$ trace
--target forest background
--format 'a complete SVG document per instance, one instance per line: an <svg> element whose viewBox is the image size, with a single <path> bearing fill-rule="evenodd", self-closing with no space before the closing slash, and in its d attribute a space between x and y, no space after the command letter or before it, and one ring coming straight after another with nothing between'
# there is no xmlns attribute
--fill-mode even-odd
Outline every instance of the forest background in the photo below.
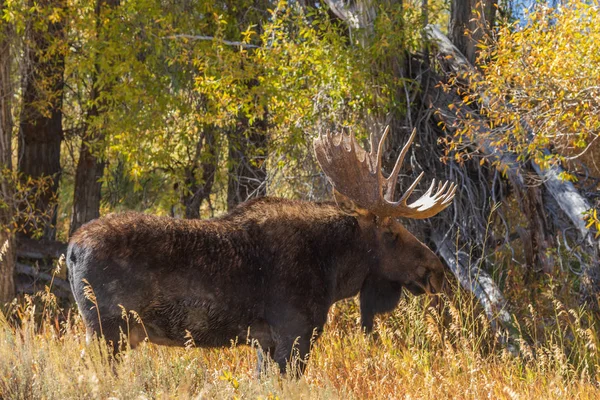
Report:
<svg viewBox="0 0 600 400"><path fill-rule="evenodd" d="M599 186L600 171L600 15L596 1L537 3L464 0L382 1L310 1L0 0L0 299L4 305L0 325L7 338L0 349L13 364L1 365L0 396L68 397L82 390L94 397L148 395L178 392L197 396L205 390L219 396L287 396L425 397L452 391L478 363L489 367L480 380L471 378L473 399L496 388L499 396L559 396L571 390L594 399L600 375L597 322L600 308ZM434 313L424 300L407 296L389 321L381 321L379 344L351 331L357 310L351 301L333 311L330 334L317 349L303 389L293 382L251 381L249 354L231 348L228 358L206 351L203 365L187 354L149 348L120 365L124 374L153 373L152 384L126 381L108 373L105 353L81 355L83 328L71 306L62 255L69 236L84 223L112 211L135 210L187 219L218 216L249 198L270 195L309 200L329 200L331 189L312 157L312 140L325 131L353 132L365 140L370 132L382 133L385 126L392 127L383 162L387 172L414 127L419 131L404 168L399 190L406 189L420 172L460 185L453 205L437 217L423 221L405 221L408 228L438 253L455 277L455 293L444 310ZM75 384L60 362L80 364ZM185 372L168 370L169 364L195 370L194 383ZM32 372L41 362L58 376ZM406 380L414 369L423 381ZM445 376L448 388L431 383ZM209 364L216 374L200 373ZM45 349L36 355L29 352L34 347Z"/></svg>

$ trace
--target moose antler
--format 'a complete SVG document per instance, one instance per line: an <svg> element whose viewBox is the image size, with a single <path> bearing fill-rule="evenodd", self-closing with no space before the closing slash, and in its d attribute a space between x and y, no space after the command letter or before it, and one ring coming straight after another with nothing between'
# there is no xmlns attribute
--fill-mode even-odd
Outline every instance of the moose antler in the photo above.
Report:
<svg viewBox="0 0 600 400"><path fill-rule="evenodd" d="M419 219L429 218L449 206L456 192L456 187L455 183L440 182L436 185L435 178L427 191L419 199L407 205L407 200L425 173L420 174L398 201L394 201L395 189L400 168L407 152L416 134L416 128L412 133L408 141L402 149L391 174L387 179L381 173L383 145L389 131L389 125L385 130L381 139L377 142L373 133L370 137L371 149L369 154L358 144L354 135L336 134L329 132L320 136L314 140L314 148L317 159L323 171L332 182L336 190L353 200L357 205L379 216L404 217Z"/></svg>

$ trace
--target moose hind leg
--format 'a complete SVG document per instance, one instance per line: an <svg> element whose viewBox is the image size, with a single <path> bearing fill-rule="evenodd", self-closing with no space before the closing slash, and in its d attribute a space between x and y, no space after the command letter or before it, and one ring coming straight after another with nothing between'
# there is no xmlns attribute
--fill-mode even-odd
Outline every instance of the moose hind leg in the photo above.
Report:
<svg viewBox="0 0 600 400"><path fill-rule="evenodd" d="M276 344L273 338L271 326L265 321L261 319L254 322L250 327L251 345L256 348L257 360L257 374L259 378L268 371L269 365L274 356L274 349Z"/></svg>

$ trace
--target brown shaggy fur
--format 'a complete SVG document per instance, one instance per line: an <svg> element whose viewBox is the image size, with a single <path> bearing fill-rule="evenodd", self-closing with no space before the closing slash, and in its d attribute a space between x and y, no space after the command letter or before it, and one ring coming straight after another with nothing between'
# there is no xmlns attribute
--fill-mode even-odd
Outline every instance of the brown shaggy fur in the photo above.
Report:
<svg viewBox="0 0 600 400"><path fill-rule="evenodd" d="M375 314L389 311L397 305L403 285L416 293L439 288L443 279L443 268L437 257L396 221L378 219L368 213L348 215L331 203L313 203L272 198L262 198L245 203L223 217L207 220L185 220L134 213L112 214L84 225L70 240L67 259L72 289L89 333L102 335L118 349L119 333L127 331L119 305L140 315L144 325L130 326L129 339L132 346L147 335L150 341L170 345L184 345L188 331L198 347L228 346L233 341L246 342L247 337L256 340L284 372L295 342L301 359L308 355L311 338L322 331L330 306L338 300L356 295L360 291L362 322L367 331L371 331ZM94 292L98 309L93 309L93 303L83 294L88 284ZM302 371L304 363L295 359L296 371Z"/></svg>

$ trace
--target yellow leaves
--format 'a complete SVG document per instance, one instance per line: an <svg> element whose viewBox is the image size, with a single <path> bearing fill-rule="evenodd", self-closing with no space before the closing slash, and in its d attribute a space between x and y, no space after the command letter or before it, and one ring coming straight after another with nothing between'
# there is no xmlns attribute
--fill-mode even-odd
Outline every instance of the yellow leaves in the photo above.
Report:
<svg viewBox="0 0 600 400"><path fill-rule="evenodd" d="M53 23L55 23L60 22L61 18L62 10L59 8L54 7L53 6L52 11L48 16L48 20Z"/></svg>
<svg viewBox="0 0 600 400"><path fill-rule="evenodd" d="M242 40L245 43L249 43L251 40L252 36L256 35L256 33L254 29L257 26L255 25L250 25L245 31L241 32Z"/></svg>
<svg viewBox="0 0 600 400"><path fill-rule="evenodd" d="M569 172L564 171L559 174L559 178L562 180L566 181L575 182L577 181L577 177Z"/></svg>
<svg viewBox="0 0 600 400"><path fill-rule="evenodd" d="M499 27L494 45L480 46L480 58L483 80L468 83L473 93L483 90L492 97L489 105L482 112L488 117L490 130L496 127L501 136L498 144L516 150L521 149L524 153L519 155L522 159L537 158L540 150L551 144L558 153L558 158L571 155L570 151L575 148L587 149L591 139L600 134L600 67L600 15L595 8L580 0L563 7L558 11L540 6L530 14L530 23L518 30L508 25ZM521 121L526 121L530 132L535 137L522 133ZM557 158L550 160L539 159L542 164L553 164ZM463 96L463 102L473 101L467 96Z"/></svg>
<svg viewBox="0 0 600 400"><path fill-rule="evenodd" d="M219 380L225 381L230 383L232 387L236 390L239 388L239 382L233 375L230 371L226 370L224 370L222 374L219 378Z"/></svg>
<svg viewBox="0 0 600 400"><path fill-rule="evenodd" d="M586 225L586 229L589 229L593 227L596 232L595 233L595 238L596 238L600 237L600 221L597 214L597 209L591 209L584 215L584 219L587 221Z"/></svg>

